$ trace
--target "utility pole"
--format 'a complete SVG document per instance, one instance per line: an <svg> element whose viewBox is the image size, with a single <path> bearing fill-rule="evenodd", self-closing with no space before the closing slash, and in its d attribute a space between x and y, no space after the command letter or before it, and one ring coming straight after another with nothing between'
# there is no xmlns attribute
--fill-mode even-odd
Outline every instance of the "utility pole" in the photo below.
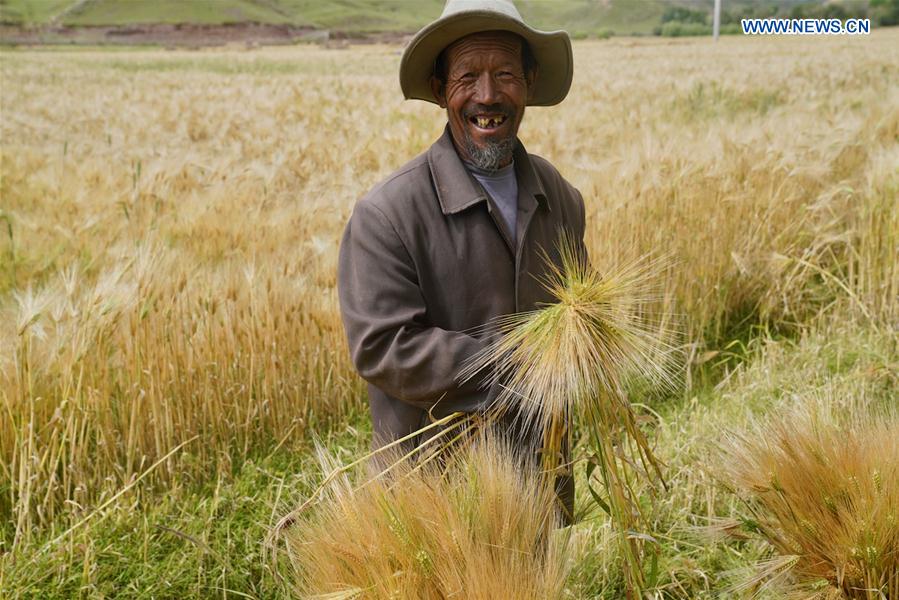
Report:
<svg viewBox="0 0 899 600"><path fill-rule="evenodd" d="M713 33L714 41L718 41L720 29L720 24L721 0L715 0L714 3L713 26Z"/></svg>

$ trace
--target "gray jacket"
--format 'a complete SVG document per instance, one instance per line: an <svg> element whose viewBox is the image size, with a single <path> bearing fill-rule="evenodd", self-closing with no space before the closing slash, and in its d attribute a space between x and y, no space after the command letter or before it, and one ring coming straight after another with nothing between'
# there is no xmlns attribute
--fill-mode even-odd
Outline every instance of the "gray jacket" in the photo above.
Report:
<svg viewBox="0 0 899 600"><path fill-rule="evenodd" d="M436 417L456 411L473 412L483 407L489 393L476 379L460 385L456 378L462 364L487 344L483 331L472 332L498 316L537 308L539 304L553 301L539 281L545 270L541 248L559 263L556 245L561 228L566 228L573 239L583 240L586 213L581 195L544 159L528 153L519 141L513 156L519 186L516 244L514 248L498 208L462 164L447 129L431 148L389 176L358 202L343 234L339 255L338 290L341 312L353 362L369 386L369 398L376 446L402 437L427 424L429 408Z"/></svg>

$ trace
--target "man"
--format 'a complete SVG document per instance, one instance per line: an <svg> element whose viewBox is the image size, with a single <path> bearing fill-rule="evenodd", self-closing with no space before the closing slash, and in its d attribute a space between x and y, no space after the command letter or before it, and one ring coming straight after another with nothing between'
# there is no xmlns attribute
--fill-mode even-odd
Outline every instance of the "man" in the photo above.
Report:
<svg viewBox="0 0 899 600"><path fill-rule="evenodd" d="M459 382L458 374L465 361L485 347L484 325L499 316L537 308L539 303L553 302L539 281L545 270L542 250L559 262L555 246L563 228L574 239L583 240L585 216L582 196L544 159L528 154L516 135L527 105L555 105L564 99L572 82L573 62L570 41L565 32L541 32L526 26L513 4L506 0L448 0L441 17L418 32L406 49L400 65L400 83L406 98L433 102L446 109L448 124L443 135L430 149L389 176L357 203L340 245L338 284L341 311L354 365L368 384L376 446L404 437L426 425L430 417L484 410L493 394L474 380ZM561 494L570 512L574 483L566 477Z"/></svg>

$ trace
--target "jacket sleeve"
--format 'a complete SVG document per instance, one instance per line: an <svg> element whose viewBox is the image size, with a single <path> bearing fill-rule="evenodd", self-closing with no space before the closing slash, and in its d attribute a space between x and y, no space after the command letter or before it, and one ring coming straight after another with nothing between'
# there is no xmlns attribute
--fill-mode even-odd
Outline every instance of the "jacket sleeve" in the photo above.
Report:
<svg viewBox="0 0 899 600"><path fill-rule="evenodd" d="M415 266L407 249L391 223L379 208L370 202L362 201L357 205L344 233L339 251L338 290L341 313L353 362L363 379L393 397L427 410L439 400L442 406L451 410L475 411L486 393L479 388L479 381L474 379L460 385L455 379L465 361L483 348L486 342L461 332L445 330L428 324L426 306L420 289Z"/></svg>

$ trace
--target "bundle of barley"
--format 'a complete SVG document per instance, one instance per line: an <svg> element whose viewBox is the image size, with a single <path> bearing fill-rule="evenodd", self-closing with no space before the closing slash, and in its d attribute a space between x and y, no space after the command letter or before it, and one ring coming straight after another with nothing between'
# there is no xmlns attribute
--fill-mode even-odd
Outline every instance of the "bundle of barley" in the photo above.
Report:
<svg viewBox="0 0 899 600"><path fill-rule="evenodd" d="M739 586L744 589L775 588L785 597L829 599L840 598L875 600L899 598L899 419L869 416L845 416L846 410L819 408L797 411L778 421L761 421L744 434L731 437L724 450L724 478L743 497L752 516L744 521L752 531L762 536L778 554Z"/></svg>
<svg viewBox="0 0 899 600"><path fill-rule="evenodd" d="M659 462L654 457L627 398L627 385L637 377L658 385L670 385L668 332L659 320L650 319L645 308L655 300L652 284L661 263L643 259L600 274L590 266L580 245L563 234L559 242L560 268L547 257L548 275L543 284L558 302L534 311L505 317L494 324L501 334L493 344L470 362L463 375L471 376L487 368L492 370L487 382L502 388L492 408L498 415L513 411L527 423L525 429L543 432L542 465L548 482L568 466L562 462L563 437L570 435L567 423L570 415L583 420L592 448L588 475L597 469L607 493L604 501L597 493L593 496L614 521L623 557L629 594L636 597L650 584L641 564L648 528L635 492L631 472L636 468L649 480L662 480Z"/></svg>
<svg viewBox="0 0 899 600"><path fill-rule="evenodd" d="M552 493L536 481L535 469L518 469L509 448L486 433L447 458L445 463L418 464L396 457L393 470L358 487L346 472L328 482L320 499L324 500L285 533L286 546L297 577L297 590L300 597L385 599L389 598L430 599L457 597L475 599L511 598L540 600L560 597L567 572L565 535L558 531ZM338 472L333 461L320 452L325 472Z"/></svg>
<svg viewBox="0 0 899 600"><path fill-rule="evenodd" d="M638 597L653 583L642 567L648 527L633 486L637 469L649 480L662 479L660 469L627 399L627 385L636 377L661 385L671 384L665 328L647 318L645 308L655 299L651 286L658 264L639 260L601 276L588 265L581 248L563 234L559 244L561 267L550 261L545 287L559 302L533 312L509 316L489 325L498 329L497 341L467 364L461 378L488 371L487 383L499 384L502 390L485 419L494 423L510 413L521 415L525 434L537 427L545 433L539 470L521 455L490 439L491 427L481 427L483 419L452 414L426 427L442 427L427 443L400 457L398 441L345 467L322 460L327 476L308 501L282 523L304 518L304 528L291 527L287 540L303 594L338 594L404 598L481 597L558 598L564 578L563 549L546 543L559 515L553 483L557 474L568 467L560 458L569 415L583 419L594 453L588 458L605 485L606 500L592 495L613 520L622 551L629 597ZM353 485L347 471L378 453L378 472L361 485ZM448 452L461 436L480 440L470 448Z"/></svg>

